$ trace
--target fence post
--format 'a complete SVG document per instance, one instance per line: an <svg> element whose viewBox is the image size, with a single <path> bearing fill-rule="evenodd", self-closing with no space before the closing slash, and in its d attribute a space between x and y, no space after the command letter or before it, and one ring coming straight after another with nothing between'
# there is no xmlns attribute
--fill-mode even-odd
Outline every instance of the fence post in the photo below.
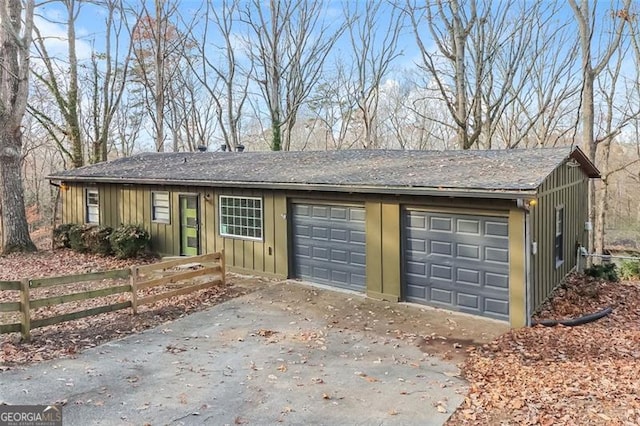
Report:
<svg viewBox="0 0 640 426"><path fill-rule="evenodd" d="M22 279L21 282L21 310L22 314L21 325L21 336L24 341L30 341L31 337L30 331L31 327L30 322L31 319L30 314L30 292L29 287L30 279Z"/></svg>
<svg viewBox="0 0 640 426"><path fill-rule="evenodd" d="M137 284L138 270L138 266L132 266L131 269L130 281L131 291L131 300L133 315L137 315L138 311L137 309L138 307Z"/></svg>
<svg viewBox="0 0 640 426"><path fill-rule="evenodd" d="M222 284L223 286L226 285L226 277L225 260L225 256L224 249L221 249L220 252L220 262L222 278Z"/></svg>

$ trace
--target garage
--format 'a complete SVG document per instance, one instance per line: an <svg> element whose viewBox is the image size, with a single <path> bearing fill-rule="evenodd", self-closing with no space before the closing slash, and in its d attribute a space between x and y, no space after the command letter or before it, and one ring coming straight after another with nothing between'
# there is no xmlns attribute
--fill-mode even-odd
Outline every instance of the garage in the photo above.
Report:
<svg viewBox="0 0 640 426"><path fill-rule="evenodd" d="M435 212L416 210L404 210L403 215L403 294L405 300L509 321L509 242L508 221L506 217L498 217Z"/></svg>
<svg viewBox="0 0 640 426"><path fill-rule="evenodd" d="M366 287L365 276L365 211L363 206L355 205L300 203L292 203L292 239L294 271L295 277L318 283L356 291L364 292Z"/></svg>

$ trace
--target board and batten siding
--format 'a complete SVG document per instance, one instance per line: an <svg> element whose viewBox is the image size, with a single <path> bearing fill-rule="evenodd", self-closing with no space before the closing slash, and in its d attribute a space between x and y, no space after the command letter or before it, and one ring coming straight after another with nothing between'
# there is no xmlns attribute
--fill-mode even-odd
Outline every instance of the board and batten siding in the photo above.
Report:
<svg viewBox="0 0 640 426"><path fill-rule="evenodd" d="M537 199L537 204L530 209L532 234L532 242L537 243L537 254L532 255L532 311L538 308L550 295L555 288L568 273L573 269L576 264L577 245L586 245L588 236L585 230L585 223L588 219L588 178L579 167L565 163L554 170L544 181L538 190ZM563 261L561 265L556 265L554 250L555 242L555 211L557 207L564 207L564 222Z"/></svg>
<svg viewBox="0 0 640 426"><path fill-rule="evenodd" d="M100 208L100 225L116 227L122 224L140 224L150 232L152 249L162 255L180 255L180 228L179 195L197 195L200 209L200 253L209 253L224 249L226 262L229 267L240 271L261 273L286 278L288 274L287 207L286 195L275 191L230 189L198 187L138 185L90 184L68 183L66 189L62 193L62 223L70 223L83 224L85 219L85 204L84 195L87 188L99 189ZM263 241L257 241L225 237L220 236L218 228L218 201L220 195L245 196L261 197L263 201ZM165 190L170 196L170 223L152 222L151 193Z"/></svg>

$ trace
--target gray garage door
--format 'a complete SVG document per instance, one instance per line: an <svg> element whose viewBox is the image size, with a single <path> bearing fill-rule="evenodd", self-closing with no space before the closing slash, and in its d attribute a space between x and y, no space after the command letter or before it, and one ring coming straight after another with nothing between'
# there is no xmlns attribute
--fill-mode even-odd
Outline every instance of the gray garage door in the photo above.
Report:
<svg viewBox="0 0 640 426"><path fill-rule="evenodd" d="M310 281L358 291L365 291L365 215L363 207L336 205L314 204L292 204L292 210L294 269L296 276Z"/></svg>
<svg viewBox="0 0 640 426"><path fill-rule="evenodd" d="M403 215L404 229L403 261L404 265L403 274L404 298L409 301L428 304L504 320L508 320L509 313L508 296L509 274L508 223L506 218L435 213L422 211L406 210Z"/></svg>

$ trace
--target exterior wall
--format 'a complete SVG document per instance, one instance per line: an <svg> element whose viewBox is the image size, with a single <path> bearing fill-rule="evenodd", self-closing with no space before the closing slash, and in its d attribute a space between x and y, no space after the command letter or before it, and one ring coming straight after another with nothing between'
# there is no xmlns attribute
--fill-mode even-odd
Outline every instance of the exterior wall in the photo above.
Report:
<svg viewBox="0 0 640 426"><path fill-rule="evenodd" d="M100 225L116 227L122 224L141 224L150 232L152 249L163 255L180 255L180 226L179 195L184 194L194 194L198 196L200 212L200 253L207 253L224 249L227 265L239 271L257 272L285 278L288 274L287 207L285 194L272 191L223 189L196 187L100 184L96 185L68 184L62 195L63 208L62 213L63 223L73 223L82 224L85 220L85 205L84 194L86 188L98 188L100 196ZM218 195L239 195L263 197L263 241L254 241L235 238L220 237L218 230ZM171 217L169 224L153 222L151 215L151 194L155 191L168 191L170 195L170 205Z"/></svg>
<svg viewBox="0 0 640 426"><path fill-rule="evenodd" d="M438 197L397 196L270 191L195 187L99 184L94 186L100 189L100 224L116 227L121 223L136 223L144 225L152 235L152 248L162 254L175 255L180 254L179 194L198 194L200 210L200 244L202 253L225 249L227 265L237 270L288 278L291 270L289 227L287 218L288 202L299 200L326 202L364 203L366 223L367 294L371 297L393 301L402 300L402 211L408 207L463 214L500 216L509 218L510 246L510 323L515 327L526 325L525 286L524 212L517 208L514 201L481 199L463 199ZM240 195L263 197L263 242L221 237L218 231L218 199L219 195ZM84 189L90 185L69 184L68 190L63 192L63 222L68 223L84 223ZM151 221L151 195L152 191L169 191L171 216L169 225Z"/></svg>
<svg viewBox="0 0 640 426"><path fill-rule="evenodd" d="M588 179L579 167L561 165L552 174L547 177L539 189L537 197L537 204L530 209L532 243L537 243L537 254L532 254L531 259L532 288L531 299L531 313L542 304L561 281L576 265L577 245L586 245L588 236L584 229L585 223L588 219ZM555 208L560 205L564 205L564 231L563 264L556 266L554 251L555 239Z"/></svg>

